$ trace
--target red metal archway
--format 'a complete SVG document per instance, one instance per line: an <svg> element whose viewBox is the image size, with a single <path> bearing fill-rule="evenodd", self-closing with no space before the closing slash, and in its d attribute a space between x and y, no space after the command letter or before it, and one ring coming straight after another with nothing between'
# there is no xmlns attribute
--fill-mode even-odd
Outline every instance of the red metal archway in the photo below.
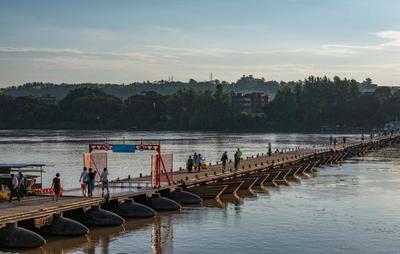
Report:
<svg viewBox="0 0 400 254"><path fill-rule="evenodd" d="M97 168L96 161L96 153L91 152L98 151L108 151L130 153L134 153L136 150L141 151L155 151L156 153L151 156L151 181L153 188L160 188L163 180L166 180L169 186L173 184L173 157L172 153L168 154L161 154L161 148L160 144L145 144L143 143L130 145L128 144L120 144L98 143L93 143L88 145L88 153L84 153L84 165L87 166L95 165ZM107 167L107 158L106 153L104 157L99 160L104 164L105 160L105 167Z"/></svg>

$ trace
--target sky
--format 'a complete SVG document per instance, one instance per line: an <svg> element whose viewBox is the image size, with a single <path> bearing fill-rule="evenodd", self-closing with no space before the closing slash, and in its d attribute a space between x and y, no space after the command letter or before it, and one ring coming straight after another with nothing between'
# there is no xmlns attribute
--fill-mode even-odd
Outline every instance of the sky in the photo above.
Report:
<svg viewBox="0 0 400 254"><path fill-rule="evenodd" d="M354 78L361 81L368 77L380 85L400 85L400 1L396 0L203 0L155 0L103 1L77 0L63 1L45 0L29 1L1 0L0 5L0 88L34 81L62 83L98 82L103 83L129 83L138 81L167 79L172 76L174 80L188 81L191 77L197 80L208 80L211 72L217 80L235 81L243 75L251 75L269 80L299 80L311 75Z"/></svg>

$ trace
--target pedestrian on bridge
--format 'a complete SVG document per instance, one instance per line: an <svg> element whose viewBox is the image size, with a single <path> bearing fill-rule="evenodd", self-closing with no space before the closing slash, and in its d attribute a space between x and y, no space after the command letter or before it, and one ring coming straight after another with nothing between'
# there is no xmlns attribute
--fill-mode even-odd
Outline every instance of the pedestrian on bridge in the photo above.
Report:
<svg viewBox="0 0 400 254"><path fill-rule="evenodd" d="M343 140L343 144L346 144L346 137L344 135Z"/></svg>
<svg viewBox="0 0 400 254"><path fill-rule="evenodd" d="M197 171L201 172L200 171L201 169L201 165L203 164L203 159L201 154L199 153L197 157L197 160L195 161L197 165Z"/></svg>
<svg viewBox="0 0 400 254"><path fill-rule="evenodd" d="M334 144L333 143L333 138L334 137L330 136L330 145Z"/></svg>
<svg viewBox="0 0 400 254"><path fill-rule="evenodd" d="M109 181L108 176L109 174L107 168L104 168L103 171L100 176L102 183L102 198L104 195L104 189L108 190L107 191L107 196L109 196Z"/></svg>
<svg viewBox="0 0 400 254"><path fill-rule="evenodd" d="M88 179L88 196L91 197L93 196L93 192L95 187L95 174L96 172L91 168L89 168Z"/></svg>
<svg viewBox="0 0 400 254"><path fill-rule="evenodd" d="M189 157L186 164L186 168L189 173L192 172L194 161L192 158L192 156L189 156Z"/></svg>
<svg viewBox="0 0 400 254"><path fill-rule="evenodd" d="M238 147L237 150L234 155L234 164L235 170L238 170L239 165L242 155L242 153Z"/></svg>
<svg viewBox="0 0 400 254"><path fill-rule="evenodd" d="M27 192L26 187L26 179L24 175L23 176L22 172L19 172L18 175L18 182L19 184L18 191L21 199L22 198L25 196L26 196Z"/></svg>
<svg viewBox="0 0 400 254"><path fill-rule="evenodd" d="M199 157L197 153L195 152L193 156L193 158L195 169L196 170L199 165L197 164L199 159L198 157Z"/></svg>
<svg viewBox="0 0 400 254"><path fill-rule="evenodd" d="M19 185L18 178L14 174L10 174L11 178L10 195L9 202L12 202L13 196L16 196L18 200L19 201L20 201L20 197L18 189Z"/></svg>
<svg viewBox="0 0 400 254"><path fill-rule="evenodd" d="M221 158L222 164L224 171L226 168L226 164L228 160L227 152L225 151L222 156Z"/></svg>
<svg viewBox="0 0 400 254"><path fill-rule="evenodd" d="M56 201L56 203L59 199L60 194L62 189L61 184L60 175L61 174L57 173L55 178L53 178L52 185L53 193L54 191L53 201Z"/></svg>
<svg viewBox="0 0 400 254"><path fill-rule="evenodd" d="M268 143L268 156L271 156L272 154L272 148L271 143Z"/></svg>
<svg viewBox="0 0 400 254"><path fill-rule="evenodd" d="M88 179L88 174L87 169L85 166L82 171L80 176L79 181L81 185L82 195L85 197L87 195Z"/></svg>

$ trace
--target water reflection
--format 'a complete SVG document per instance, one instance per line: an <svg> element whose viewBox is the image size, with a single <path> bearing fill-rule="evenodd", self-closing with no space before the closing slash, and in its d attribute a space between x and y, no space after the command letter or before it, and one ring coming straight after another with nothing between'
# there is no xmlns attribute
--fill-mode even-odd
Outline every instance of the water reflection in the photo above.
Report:
<svg viewBox="0 0 400 254"><path fill-rule="evenodd" d="M154 220L152 227L151 245L152 253L154 254L173 253L173 227L171 221L171 217L163 217L157 216Z"/></svg>

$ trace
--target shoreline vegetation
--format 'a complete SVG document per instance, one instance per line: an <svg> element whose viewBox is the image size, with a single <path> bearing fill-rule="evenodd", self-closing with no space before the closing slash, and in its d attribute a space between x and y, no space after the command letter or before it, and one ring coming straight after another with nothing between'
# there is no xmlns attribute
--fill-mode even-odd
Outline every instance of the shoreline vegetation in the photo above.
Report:
<svg viewBox="0 0 400 254"><path fill-rule="evenodd" d="M33 92L23 96L15 96L15 92L25 86L0 89L0 129L94 129L150 131L155 130L178 131L218 131L241 132L300 132L307 133L325 131L343 132L364 130L382 127L385 123L398 119L400 112L400 92L393 93L389 87L379 87L373 92L361 92L360 88L368 79L361 83L352 79L317 77L311 76L305 80L279 83L244 76L235 83L211 81L206 84L191 80L186 85L182 83L171 93L160 93L152 90L154 85L140 86L141 92L130 96L125 90L125 96L110 95L110 88L105 85L92 85L76 86L68 91L65 97L59 98L54 94L51 94L58 99L53 102L43 100L43 93ZM262 113L243 112L232 100L231 92L243 92L245 86L249 92L260 91L275 96L262 107ZM61 89L63 85L51 85L52 89ZM174 86L170 84L163 84L167 87ZM121 90L124 86L116 88Z"/></svg>

